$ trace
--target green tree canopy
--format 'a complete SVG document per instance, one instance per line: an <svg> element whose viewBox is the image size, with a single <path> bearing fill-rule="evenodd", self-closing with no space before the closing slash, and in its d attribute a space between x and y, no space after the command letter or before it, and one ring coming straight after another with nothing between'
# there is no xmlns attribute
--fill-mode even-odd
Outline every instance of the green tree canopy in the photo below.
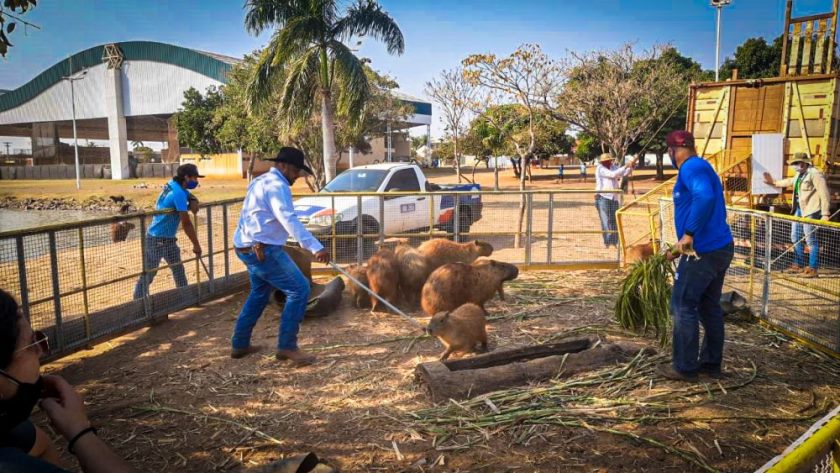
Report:
<svg viewBox="0 0 840 473"><path fill-rule="evenodd" d="M184 100L180 109L174 116L179 143L188 147L203 156L209 154L222 152L222 146L217 136L219 124L213 120L216 110L223 104L223 97L221 91L217 88L211 85L203 96L196 88L191 88L184 93Z"/></svg>
<svg viewBox="0 0 840 473"><path fill-rule="evenodd" d="M783 37L779 36L769 44L765 38L761 37L748 38L736 50L733 58L727 57L721 66L720 76L723 81L730 77L733 69L738 69L738 78L753 79L775 77L779 75L781 61Z"/></svg>
<svg viewBox="0 0 840 473"><path fill-rule="evenodd" d="M373 0L358 0L344 11L340 11L337 0L247 0L245 26L251 33L258 34L269 28L276 28L267 47L259 55L248 89L251 105L257 105L277 96L272 92L279 90L279 104L282 115L288 119L292 128L307 126L316 112L316 104L320 106L323 160L326 180L334 178L336 161L335 112L345 117L353 127L361 121L371 93L371 88L362 60L344 43L354 38L369 37L382 41L390 54L403 54L404 38L395 21Z"/></svg>

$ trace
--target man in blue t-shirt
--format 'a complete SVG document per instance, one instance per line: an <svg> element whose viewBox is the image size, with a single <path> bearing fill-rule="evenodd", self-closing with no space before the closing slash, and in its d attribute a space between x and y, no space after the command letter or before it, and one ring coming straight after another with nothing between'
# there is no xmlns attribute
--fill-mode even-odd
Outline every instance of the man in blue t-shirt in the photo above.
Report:
<svg viewBox="0 0 840 473"><path fill-rule="evenodd" d="M659 372L670 380L695 381L699 372L715 378L720 377L724 338L724 323L720 300L725 275L734 254L733 238L726 217L726 209L721 181L710 164L697 154L692 133L680 129L670 133L666 138L669 156L679 171L673 191L675 225L678 242L672 251L667 254L669 260L680 257L671 298L670 307L674 319L672 361L671 365L661 365ZM703 325L705 334L701 351L699 345L699 323Z"/></svg>
<svg viewBox="0 0 840 473"><path fill-rule="evenodd" d="M197 237L195 229L189 216L189 211L197 212L196 199L187 191L198 187L198 178L203 178L195 164L184 164L179 166L174 177L164 187L157 201L155 210L174 210L175 212L155 215L148 229L145 242L144 261L145 278L142 274L137 282L134 292L134 299L142 298L147 292L157 272L161 258L170 266L177 287L185 287L188 283L182 262L176 236L179 224L183 224L184 230L193 245L193 253L199 258L203 252Z"/></svg>

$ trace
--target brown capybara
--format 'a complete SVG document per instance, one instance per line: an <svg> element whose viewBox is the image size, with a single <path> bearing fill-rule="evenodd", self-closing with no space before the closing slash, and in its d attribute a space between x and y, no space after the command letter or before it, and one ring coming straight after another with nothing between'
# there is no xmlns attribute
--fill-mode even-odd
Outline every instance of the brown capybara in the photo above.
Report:
<svg viewBox="0 0 840 473"><path fill-rule="evenodd" d="M346 287L356 308L365 308L370 307L370 297L368 292L351 279L347 278L347 282ZM367 269L361 265L354 264L347 267L346 270L348 274L363 284L369 287L369 284L367 276Z"/></svg>
<svg viewBox="0 0 840 473"><path fill-rule="evenodd" d="M453 263L461 263L470 264L478 258L484 256L490 256L494 250L492 246L488 243L476 240L476 241L464 243L458 243L445 239L440 238L427 241L423 243L418 247L418 251L428 259L430 267L432 271L446 264Z"/></svg>
<svg viewBox="0 0 840 473"><path fill-rule="evenodd" d="M628 265L641 261L650 257L654 254L653 243L649 241L648 243L633 245L627 248L625 252L625 264Z"/></svg>
<svg viewBox="0 0 840 473"><path fill-rule="evenodd" d="M396 246L395 253L399 266L400 275L399 290L407 304L413 307L419 306L420 298L422 289L431 271L426 257L406 242L402 242Z"/></svg>
<svg viewBox="0 0 840 473"><path fill-rule="evenodd" d="M400 276L399 264L396 256L393 251L385 249L380 249L368 260L366 273L369 283L369 287L373 292L393 305L394 305L398 297L399 291L398 291ZM376 312L385 305L380 300L372 295L370 295L371 307L371 312Z"/></svg>
<svg viewBox="0 0 840 473"><path fill-rule="evenodd" d="M283 249L301 271L306 278L311 283L312 281L312 267L313 255L305 249L296 246L284 245Z"/></svg>
<svg viewBox="0 0 840 473"><path fill-rule="evenodd" d="M423 311L430 316L439 312L452 310L466 303L473 303L482 306L498 292L503 299L503 282L518 278L518 269L514 265L493 260L486 258L482 258L471 265L462 263L453 263L445 265L437 269L432 273L423 287L421 301Z"/></svg>
<svg viewBox="0 0 840 473"><path fill-rule="evenodd" d="M445 349L439 360L444 361L453 353L486 352L488 347L486 328L486 314L483 308L475 304L467 303L452 311L439 312L433 316L427 327L427 332L436 337L443 343Z"/></svg>
<svg viewBox="0 0 840 473"><path fill-rule="evenodd" d="M112 243L122 242L126 240L129 233L136 226L132 223L127 221L111 222L110 229L110 235ZM123 204L120 208L119 213L123 215L127 214L130 210L130 204Z"/></svg>

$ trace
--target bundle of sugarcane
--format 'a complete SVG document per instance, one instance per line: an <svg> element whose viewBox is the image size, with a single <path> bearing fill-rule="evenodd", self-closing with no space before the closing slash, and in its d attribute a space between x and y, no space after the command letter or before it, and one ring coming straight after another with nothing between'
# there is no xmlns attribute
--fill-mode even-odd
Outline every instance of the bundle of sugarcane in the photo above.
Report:
<svg viewBox="0 0 840 473"><path fill-rule="evenodd" d="M620 291L615 308L615 318L623 328L644 334L653 333L658 339L661 346L665 346L668 342L668 336L671 320L669 313L669 305L671 294L671 282L674 271L672 264L667 258L665 254L655 254L633 264L628 274L621 284Z"/></svg>

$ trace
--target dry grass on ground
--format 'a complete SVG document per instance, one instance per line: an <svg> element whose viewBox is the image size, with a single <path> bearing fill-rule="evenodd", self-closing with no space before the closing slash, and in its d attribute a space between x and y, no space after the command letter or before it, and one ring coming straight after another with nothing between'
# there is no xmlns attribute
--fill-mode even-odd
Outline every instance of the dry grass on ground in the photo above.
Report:
<svg viewBox="0 0 840 473"><path fill-rule="evenodd" d="M727 324L726 380L692 386L666 381L652 373L652 367L663 355L539 386L544 391L524 390L519 396L495 396L499 417L483 402L454 403L435 410L413 378L416 364L435 359L441 349L432 339L415 337L411 326L397 316L356 310L345 300L337 313L325 319L305 321L301 333L301 346L318 352L320 363L297 371L271 358L277 331L277 308L269 308L255 330L254 342L267 348L263 354L240 360L228 358L230 330L245 296L239 294L172 315L168 322L121 337L49 364L46 371L63 374L85 393L90 415L110 444L140 471L225 471L262 464L295 453L314 451L346 471L484 471L752 471L774 456L837 402L840 391L840 365L801 349L781 337L749 323ZM626 337L609 321L620 272L589 271L585 272L528 272L509 285L506 302L491 302L491 349L542 343L572 329L613 339Z"/></svg>

